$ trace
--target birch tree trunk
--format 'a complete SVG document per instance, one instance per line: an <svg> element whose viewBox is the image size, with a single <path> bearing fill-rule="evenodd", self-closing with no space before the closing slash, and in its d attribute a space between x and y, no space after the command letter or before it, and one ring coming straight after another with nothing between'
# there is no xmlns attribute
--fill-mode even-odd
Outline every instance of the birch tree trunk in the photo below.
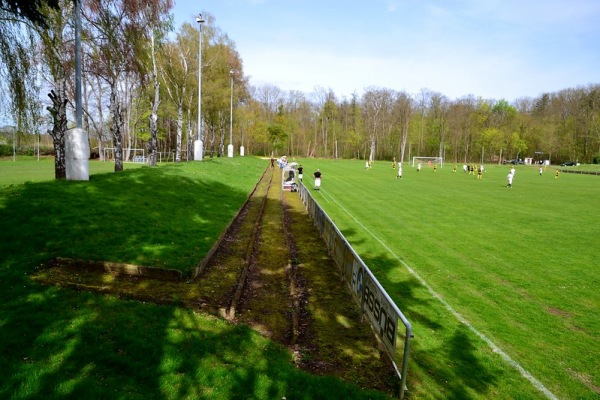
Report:
<svg viewBox="0 0 600 400"><path fill-rule="evenodd" d="M96 77L96 80L98 88L97 96L98 118L99 122L98 123L98 142L99 156L101 161L105 161L103 150L103 143L102 145L104 134L104 122L102 102L102 93L103 93L101 81L99 77Z"/></svg>
<svg viewBox="0 0 600 400"><path fill-rule="evenodd" d="M64 80L56 81L57 91L52 90L48 95L52 102L52 106L46 107L53 119L53 127L48 132L53 139L53 143L55 151L55 179L66 179L65 148L65 133L67 129L67 123L66 108L68 101L66 98L65 85Z"/></svg>
<svg viewBox="0 0 600 400"><path fill-rule="evenodd" d="M178 105L177 123L176 142L176 155L175 162L179 163L181 160L182 139L183 129L183 104L181 101Z"/></svg>
<svg viewBox="0 0 600 400"><path fill-rule="evenodd" d="M112 139L113 141L115 165L114 171L117 172L123 171L123 145L122 141L123 119L121 107L117 94L116 82L111 82L110 105L110 111L113 118L113 122L111 128Z"/></svg>
<svg viewBox="0 0 600 400"><path fill-rule="evenodd" d="M152 104L152 110L149 117L150 123L150 129L151 137L148 146L148 164L151 166L156 166L157 149L158 145L158 131L157 126L158 114L157 114L160 101L160 92L159 94L160 83L158 79L158 75L156 62L155 45L155 35L153 30L151 36L151 48L152 70L152 76L154 87L154 98ZM178 119L178 136L180 135L181 127ZM179 145L179 152L180 150L180 143Z"/></svg>

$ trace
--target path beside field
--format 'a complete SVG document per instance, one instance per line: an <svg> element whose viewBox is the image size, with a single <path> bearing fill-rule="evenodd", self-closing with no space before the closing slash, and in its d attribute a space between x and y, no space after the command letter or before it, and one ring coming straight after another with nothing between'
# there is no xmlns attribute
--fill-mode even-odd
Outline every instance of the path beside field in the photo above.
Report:
<svg viewBox="0 0 600 400"><path fill-rule="evenodd" d="M296 366L313 373L336 376L365 388L377 389L392 394L397 390L398 380L391 365L379 350L376 340L368 324L360 321L360 312L345 283L340 281L338 267L328 254L322 238L310 220L298 193L281 191L281 170L275 168L266 170L253 193L223 236L211 257L203 262L203 267L195 279L187 281L171 281L100 271L86 267L85 262L62 265L56 264L37 272L31 279L78 290L86 290L113 294L122 297L192 308L248 325L265 336L287 347L293 353Z"/></svg>
<svg viewBox="0 0 600 400"><path fill-rule="evenodd" d="M264 335L290 348L299 367L314 373L334 375L362 386L391 392L397 383L392 367L378 349L377 343L368 324L360 322L360 313L345 283L340 281L338 267L328 254L322 239L309 218L298 193L281 191L281 171L275 167L266 172L246 206L232 225L212 258L198 280L200 285L213 288L222 300L211 307L236 322L247 324ZM233 285L228 278L223 278L225 270L238 277ZM218 284L219 289L214 289L215 282L220 280L228 284Z"/></svg>

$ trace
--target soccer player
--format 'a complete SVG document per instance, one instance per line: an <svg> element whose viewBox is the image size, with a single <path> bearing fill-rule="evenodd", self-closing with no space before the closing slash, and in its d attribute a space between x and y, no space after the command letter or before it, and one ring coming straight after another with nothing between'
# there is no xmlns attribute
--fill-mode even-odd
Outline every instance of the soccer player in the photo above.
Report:
<svg viewBox="0 0 600 400"><path fill-rule="evenodd" d="M422 167L420 161L417 166L417 172L420 172L421 168Z"/></svg>
<svg viewBox="0 0 600 400"><path fill-rule="evenodd" d="M453 173L457 172L457 166L458 165L454 164L453 169L452 173L453 171Z"/></svg>
<svg viewBox="0 0 600 400"><path fill-rule="evenodd" d="M303 175L303 167L301 164L298 168L298 177L300 181L302 181Z"/></svg>
<svg viewBox="0 0 600 400"><path fill-rule="evenodd" d="M512 188L512 184L514 176L513 173L509 172L509 174L507 176L508 183L506 187L508 188Z"/></svg>
<svg viewBox="0 0 600 400"><path fill-rule="evenodd" d="M555 175L555 179L558 179L559 178L560 170L557 169Z"/></svg>
<svg viewBox="0 0 600 400"><path fill-rule="evenodd" d="M484 168L483 164L480 164L478 168L478 172L477 179L480 180L482 179Z"/></svg>
<svg viewBox="0 0 600 400"><path fill-rule="evenodd" d="M315 190L320 190L321 180L321 175L322 175L319 169L317 169L315 173L314 171L315 185Z"/></svg>
<svg viewBox="0 0 600 400"><path fill-rule="evenodd" d="M398 165L398 171L397 178L402 178L402 166L400 162Z"/></svg>

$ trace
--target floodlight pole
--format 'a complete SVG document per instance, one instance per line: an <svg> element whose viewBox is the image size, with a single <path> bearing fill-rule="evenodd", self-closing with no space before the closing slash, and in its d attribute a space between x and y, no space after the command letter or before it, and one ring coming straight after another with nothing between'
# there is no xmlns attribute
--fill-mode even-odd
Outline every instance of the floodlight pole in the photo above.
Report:
<svg viewBox="0 0 600 400"><path fill-rule="evenodd" d="M75 23L75 92L76 114L76 128L83 129L82 115L83 117L82 102L82 65L81 61L82 57L81 44L81 0L75 0L75 9L74 13Z"/></svg>
<svg viewBox="0 0 600 400"><path fill-rule="evenodd" d="M202 100L202 25L205 21L200 13L196 18L196 22L198 23L199 27L199 38L198 67L198 123L197 121L198 138L194 144L194 160L202 161L203 157L203 143L202 120L201 104Z"/></svg>
<svg viewBox="0 0 600 400"><path fill-rule="evenodd" d="M231 89L230 94L231 92L230 99L230 142L228 146L228 157L233 157L233 146L232 135L233 113L233 82L234 70L230 68L230 81Z"/></svg>

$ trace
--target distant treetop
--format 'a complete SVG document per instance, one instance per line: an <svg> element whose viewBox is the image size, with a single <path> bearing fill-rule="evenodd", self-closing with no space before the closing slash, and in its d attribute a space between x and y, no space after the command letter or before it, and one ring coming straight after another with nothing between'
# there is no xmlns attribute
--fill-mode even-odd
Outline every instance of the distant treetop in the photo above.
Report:
<svg viewBox="0 0 600 400"><path fill-rule="evenodd" d="M59 0L0 0L0 9L16 16L17 17L28 20L34 24L44 26L46 25L45 17L41 10L44 5L48 6L55 9L59 9Z"/></svg>

